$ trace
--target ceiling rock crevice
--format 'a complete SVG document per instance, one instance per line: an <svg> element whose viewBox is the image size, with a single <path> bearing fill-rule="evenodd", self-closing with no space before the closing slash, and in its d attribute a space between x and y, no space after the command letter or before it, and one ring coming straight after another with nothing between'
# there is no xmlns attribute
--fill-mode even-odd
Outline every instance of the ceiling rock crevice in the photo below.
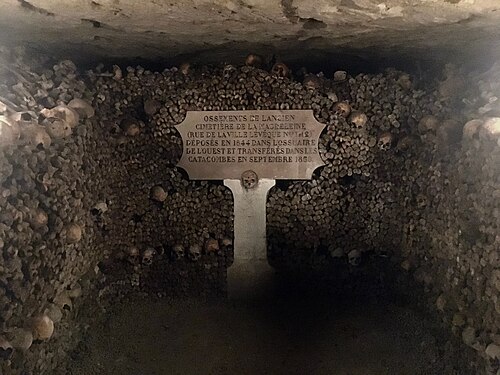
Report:
<svg viewBox="0 0 500 375"><path fill-rule="evenodd" d="M171 60L183 56L195 56L205 63L215 61L241 61L243 55L250 50L275 54L288 61L303 63L310 61L311 50L316 59L325 60L333 55L358 55L373 59L397 56L410 60L417 58L445 59L451 55L458 61L474 58L493 59L500 56L500 2L492 0L284 0L273 2L266 0L186 0L173 2L120 0L0 0L0 30L0 44L11 46L20 45L50 54L56 58L70 58L82 62L101 60L142 58L150 61Z"/></svg>

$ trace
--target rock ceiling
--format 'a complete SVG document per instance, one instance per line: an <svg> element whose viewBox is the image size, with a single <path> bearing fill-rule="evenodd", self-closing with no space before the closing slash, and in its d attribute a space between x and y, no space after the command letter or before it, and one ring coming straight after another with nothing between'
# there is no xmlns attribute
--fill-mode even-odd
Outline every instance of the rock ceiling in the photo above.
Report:
<svg viewBox="0 0 500 375"><path fill-rule="evenodd" d="M491 59L500 56L500 0L241 0L0 0L0 44L21 45L59 57L69 57L91 62L101 59L142 59L150 61L172 61L188 58L208 61L241 59L249 50L267 54L275 54L286 61L305 63L312 59L333 61L339 56L348 61L350 56L359 61L426 58Z"/></svg>

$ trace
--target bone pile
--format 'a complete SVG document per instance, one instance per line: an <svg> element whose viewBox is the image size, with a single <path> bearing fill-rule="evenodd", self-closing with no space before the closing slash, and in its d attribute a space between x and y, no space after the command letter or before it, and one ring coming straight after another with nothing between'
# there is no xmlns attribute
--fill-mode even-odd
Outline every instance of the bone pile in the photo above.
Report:
<svg viewBox="0 0 500 375"><path fill-rule="evenodd" d="M52 373L53 369L60 367L64 356L55 354L74 341L78 323L74 319L74 307L78 302L81 292L80 278L95 266L102 253L89 212L95 201L104 191L100 173L106 171L106 166L101 164L98 149L104 150L102 138L90 120L94 113L89 101L84 96L90 94L84 83L77 75L75 65L67 60L50 67L33 61L32 68L24 64L20 54L2 50L0 64L0 304L0 374L35 373Z"/></svg>
<svg viewBox="0 0 500 375"><path fill-rule="evenodd" d="M14 55L2 64L3 74L10 78L0 86L2 139L0 165L0 246L3 258L0 268L0 306L9 306L0 312L2 372L17 374L22 367L48 374L61 356L55 353L70 325L77 280L95 268L107 276L98 300L100 307L120 296L136 291L165 295L222 295L226 268L231 263L233 206L231 193L219 182L192 182L185 172L175 166L182 153L180 136L174 128L190 110L312 109L317 119L328 125L320 140L320 153L326 165L316 171L311 181L279 181L269 194L267 208L269 257L274 267L289 270L335 264L357 273L381 255L420 283L431 306L453 332L485 359L487 374L498 371L500 315L499 196L499 124L492 104L500 93L484 74L468 77L449 65L440 82L417 82L408 74L393 70L374 75L338 71L329 76L307 73L295 76L283 62L261 70L261 58L251 54L243 66L192 67L188 64L155 73L139 67L105 69L102 65L79 76L71 62L64 61L47 70L44 64L26 66ZM35 344L23 351L32 334Z"/></svg>
<svg viewBox="0 0 500 375"><path fill-rule="evenodd" d="M148 287L156 290L153 284L176 284L181 292L187 289L170 271L198 266L200 261L212 270L230 264L230 254L222 250L220 258L210 257L204 243L231 237L231 198L222 186L212 183L187 182L185 173L173 167L181 154L181 142L174 126L182 121L188 110L312 109L318 121L328 124L321 138L321 155L327 165L317 171L311 182L281 182L270 192L268 202L268 235L270 260L276 268L300 268L313 263L339 261L351 268L370 261L372 253L388 257L424 284L432 300L443 294L456 295L472 270L466 267L450 267L449 262L467 262L472 253L481 267L482 278L471 283L475 292L467 291L468 302L443 308L443 321L460 335L483 356L493 369L498 332L496 302L484 303L488 318L484 322L473 307L477 300L469 295L496 295L491 286L478 293L479 285L495 282L498 258L498 214L498 204L492 182L498 179L498 149L495 120L485 121L484 101L494 102L496 87L487 86L486 80L473 82L474 89L467 89L466 77L456 68L447 66L441 80L420 89L408 74L392 70L376 75L361 74L353 77L342 71L335 72L330 80L321 74L305 74L300 82L294 79L285 64L278 63L268 71L252 66L255 60L249 59L246 66L192 67L187 64L158 73L153 73L139 67L120 74L117 69L107 77L96 75L97 90L102 96L97 105L111 131L117 131L117 142L123 150L129 147L121 163L133 172L117 184L126 194L120 198L121 212L140 213L140 220L128 223L128 229L120 228L121 238L133 237L138 245L145 242L162 253L170 276L148 277ZM476 248L455 254L464 230L456 222L459 217L468 217L469 213L461 203L467 201L473 205L478 199L482 201L477 217L490 222L476 229L477 233L487 232L482 242L474 242ZM156 184L165 190L164 210L158 209L147 195ZM471 169L471 162L483 174L469 173L467 182L463 182L464 168ZM447 279L430 282L430 268ZM473 187L484 193L471 196ZM115 223L125 223L125 217Z"/></svg>

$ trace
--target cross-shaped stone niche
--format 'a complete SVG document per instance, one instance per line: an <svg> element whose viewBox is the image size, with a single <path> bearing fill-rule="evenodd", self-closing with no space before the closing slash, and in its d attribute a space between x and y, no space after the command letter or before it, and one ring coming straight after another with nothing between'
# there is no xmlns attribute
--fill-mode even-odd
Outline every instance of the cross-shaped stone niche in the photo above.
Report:
<svg viewBox="0 0 500 375"><path fill-rule="evenodd" d="M266 201L269 190L274 186L277 179L298 180L310 180L314 170L323 165L318 149L319 136L326 125L319 123L314 117L312 110L246 110L244 111L188 111L185 120L176 127L183 139L183 154L177 166L183 168L192 180L224 180L224 184L232 190L234 201L234 261L227 271L228 295L232 298L250 298L264 294L274 272L267 261L266 227Z"/></svg>

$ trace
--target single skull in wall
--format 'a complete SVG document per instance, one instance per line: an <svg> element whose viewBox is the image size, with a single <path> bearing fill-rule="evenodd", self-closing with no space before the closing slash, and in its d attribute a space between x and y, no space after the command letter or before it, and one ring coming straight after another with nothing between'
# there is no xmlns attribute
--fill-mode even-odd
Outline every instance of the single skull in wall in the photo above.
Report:
<svg viewBox="0 0 500 375"><path fill-rule="evenodd" d="M243 172L241 176L241 180L242 186L246 189L251 189L258 185L258 177L257 175L254 171L248 170L247 171Z"/></svg>
<svg viewBox="0 0 500 375"><path fill-rule="evenodd" d="M202 247L198 244L192 244L189 248L188 255L189 259L193 261L197 261L201 258L202 254Z"/></svg>
<svg viewBox="0 0 500 375"><path fill-rule="evenodd" d="M184 246L181 244L177 244L173 246L172 251L172 257L175 259L179 259L183 258L185 253Z"/></svg>

